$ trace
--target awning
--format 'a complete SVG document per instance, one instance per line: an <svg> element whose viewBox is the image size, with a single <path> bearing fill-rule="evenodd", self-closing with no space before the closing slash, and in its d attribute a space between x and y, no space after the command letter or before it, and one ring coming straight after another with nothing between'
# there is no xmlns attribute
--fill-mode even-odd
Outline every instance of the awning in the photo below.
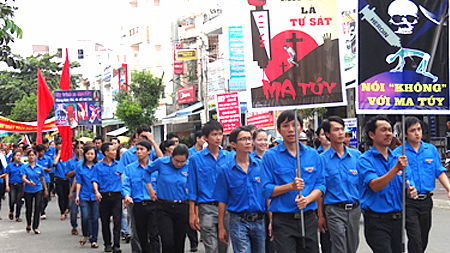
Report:
<svg viewBox="0 0 450 253"><path fill-rule="evenodd" d="M118 119L103 119L102 122L102 127L105 127L111 125L117 125L124 124L124 122L122 120Z"/></svg>
<svg viewBox="0 0 450 253"><path fill-rule="evenodd" d="M111 136L117 136L122 134L128 131L128 128L126 127L122 127L120 128L119 128L110 132L106 133L106 135Z"/></svg>
<svg viewBox="0 0 450 253"><path fill-rule="evenodd" d="M195 114L201 113L202 111L203 106L203 102L200 101L192 105L182 109L170 114L163 118L162 123L165 124L176 124L187 123L189 120L189 116Z"/></svg>

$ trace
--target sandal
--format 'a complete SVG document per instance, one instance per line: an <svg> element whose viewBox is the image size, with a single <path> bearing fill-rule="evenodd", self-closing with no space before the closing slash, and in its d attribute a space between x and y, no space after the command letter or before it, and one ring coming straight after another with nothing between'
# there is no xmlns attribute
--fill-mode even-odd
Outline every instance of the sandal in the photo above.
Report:
<svg viewBox="0 0 450 253"><path fill-rule="evenodd" d="M34 233L36 234L40 234L41 233L38 229L34 229Z"/></svg>
<svg viewBox="0 0 450 253"><path fill-rule="evenodd" d="M9 219L12 220L13 220L14 216L14 214L13 213L9 213Z"/></svg>
<svg viewBox="0 0 450 253"><path fill-rule="evenodd" d="M83 236L81 240L79 242L81 246L84 246L87 240L87 239L88 238Z"/></svg>
<svg viewBox="0 0 450 253"><path fill-rule="evenodd" d="M29 226L28 227L27 225L26 230L28 234L31 230L31 227Z"/></svg>
<svg viewBox="0 0 450 253"><path fill-rule="evenodd" d="M92 242L94 243L91 243L91 248L98 248L99 247L97 243L96 242Z"/></svg>
<svg viewBox="0 0 450 253"><path fill-rule="evenodd" d="M15 221L18 222L22 222L22 219L20 218L16 218Z"/></svg>

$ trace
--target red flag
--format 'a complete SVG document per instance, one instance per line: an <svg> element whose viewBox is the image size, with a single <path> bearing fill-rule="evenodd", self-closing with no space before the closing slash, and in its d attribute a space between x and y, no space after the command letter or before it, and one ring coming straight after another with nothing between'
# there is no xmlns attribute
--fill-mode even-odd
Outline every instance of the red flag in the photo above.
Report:
<svg viewBox="0 0 450 253"><path fill-rule="evenodd" d="M37 133L36 144L42 144L42 130L46 119L54 103L54 100L52 95L39 68L38 69L38 76L37 109Z"/></svg>
<svg viewBox="0 0 450 253"><path fill-rule="evenodd" d="M63 127L58 127L58 129L62 139L61 152L61 160L66 161L67 161L73 157L72 146L72 134L71 127L69 126L61 126ZM63 68L61 76L60 85L61 90L70 90L70 76L69 71L70 63L68 57L68 51L66 47L66 59Z"/></svg>

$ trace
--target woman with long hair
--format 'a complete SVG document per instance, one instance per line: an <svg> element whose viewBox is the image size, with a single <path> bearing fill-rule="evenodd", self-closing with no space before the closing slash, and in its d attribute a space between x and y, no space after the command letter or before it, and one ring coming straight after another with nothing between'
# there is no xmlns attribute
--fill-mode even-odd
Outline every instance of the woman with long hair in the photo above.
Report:
<svg viewBox="0 0 450 253"><path fill-rule="evenodd" d="M26 216L27 224L26 231L29 233L31 230L31 223L35 234L40 234L40 231L38 229L40 220L40 216L42 209L42 204L43 198L48 196L47 187L44 176L44 168L36 163L37 153L35 150L32 149L27 151L28 164L23 165L21 173L23 182L26 184L24 190L24 195L26 207ZM33 199L34 201L34 213L33 210ZM32 222L32 212L33 214L33 225Z"/></svg>
<svg viewBox="0 0 450 253"><path fill-rule="evenodd" d="M97 156L95 146L88 145L83 148L84 154L83 162L79 164L75 171L76 179L76 196L75 203L80 206L81 210L82 226L83 237L80 241L80 245L84 246L88 239L90 240L92 248L98 248L97 240L98 236L99 202L96 201L94 189L91 180L93 175L92 174L94 166L97 162Z"/></svg>
<svg viewBox="0 0 450 253"><path fill-rule="evenodd" d="M5 179L7 187L9 190L9 208L10 206L9 219L12 220L15 218L16 222L21 222L22 220L20 216L22 206L22 202L21 200L23 192L24 187L21 175L21 169L24 164L20 161L22 155L21 151L17 150L12 153L12 162L7 165L6 171L7 175ZM16 213L14 217L14 207L16 207Z"/></svg>

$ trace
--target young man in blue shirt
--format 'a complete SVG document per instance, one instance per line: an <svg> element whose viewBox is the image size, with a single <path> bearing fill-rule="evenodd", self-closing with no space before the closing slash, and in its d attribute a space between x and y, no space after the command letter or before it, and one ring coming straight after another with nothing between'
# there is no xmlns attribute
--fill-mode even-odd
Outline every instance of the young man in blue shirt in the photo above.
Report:
<svg viewBox="0 0 450 253"><path fill-rule="evenodd" d="M149 160L153 160L164 155L163 154L156 143L151 132L151 127L146 124L139 125L135 134L134 135L137 143L138 142L145 140L149 141L153 147L149 156ZM123 173L126 167L132 163L138 161L136 149L136 144L134 146L125 151L120 158L117 172L123 176ZM134 225L133 209L133 204L130 204L127 209L127 213L131 216L130 223L132 229L131 238L131 244L132 252L135 253L141 252L139 239L137 235L136 229ZM153 229L157 229L156 227Z"/></svg>
<svg viewBox="0 0 450 253"><path fill-rule="evenodd" d="M202 150L195 155L189 158L190 163L188 177L188 182L189 216L190 226L194 229L200 231L204 243L206 253L214 252L225 253L227 250L227 245L218 239L218 202L213 196L213 192L220 165L227 163L230 159L229 153L220 147L223 137L223 127L217 120L211 120L203 126L203 131L205 139L208 143L208 147ZM225 216L225 224L228 224L228 215ZM198 205L198 212L197 214L196 202Z"/></svg>
<svg viewBox="0 0 450 253"><path fill-rule="evenodd" d="M433 145L422 141L422 122L416 117L411 116L405 118L405 136L408 140L405 144L405 154L408 159L408 163L411 170L411 177L413 178L418 194L418 199L412 199L408 198L406 204L406 227L408 238L408 252L417 253L425 252L428 241L428 236L432 223L432 212L433 201L431 197L435 188L435 182L437 177L447 191L447 194L450 199L450 186L449 181L445 173L446 169L442 166L440 157L437 148ZM402 151L402 145L394 150L394 154L401 155Z"/></svg>
<svg viewBox="0 0 450 253"><path fill-rule="evenodd" d="M355 149L347 148L344 143L345 135L345 124L341 117L336 116L332 116L322 122L324 134L331 144L330 148L323 152L320 157L325 177L326 187L326 191L323 198L317 201L322 203L318 205L319 228L322 233L328 227L331 243L331 252L335 253L342 252L356 253L359 245L359 224L361 215L361 211L359 207L359 180L357 168L357 162L362 152ZM326 225L322 218L324 213L326 213Z"/></svg>
<svg viewBox="0 0 450 253"><path fill-rule="evenodd" d="M101 147L104 141L104 138L100 136L96 136L94 139L95 150L97 154L97 158L99 162L100 161L103 159L104 155L101 151Z"/></svg>
<svg viewBox="0 0 450 253"><path fill-rule="evenodd" d="M240 252L265 253L265 229L264 216L266 209L266 201L260 193L260 161L250 154L253 150L252 137L250 130L244 127L236 127L229 135L230 144L236 151L235 159L230 160L228 163L221 165L220 171L218 175L213 196L219 203L219 238L223 243L227 243L227 233L225 229L224 222L225 213L227 209L230 214L229 223L230 236L234 252Z"/></svg>
<svg viewBox="0 0 450 253"><path fill-rule="evenodd" d="M100 202L99 208L102 227L102 232L105 249L105 252L109 252L120 253L120 238L121 222L122 206L121 183L121 177L117 170L118 163L114 160L116 157L116 147L111 143L105 143L101 145L101 150L104 155L103 161L96 164L94 168L92 180L91 178L97 201ZM114 244L111 249L111 242L110 219L111 215L113 218L113 238Z"/></svg>
<svg viewBox="0 0 450 253"><path fill-rule="evenodd" d="M367 121L365 133L370 145L374 146L359 157L358 164L359 181L361 185L360 194L360 206L364 213L364 225L366 241L370 247L375 253L380 252L402 252L402 242L401 238L402 232L402 190L402 173L406 173L407 184L406 189L410 198L417 198L417 190L413 187L413 183L410 179L410 173L406 156L400 156L396 155L389 149L393 136L391 123L385 116L375 116Z"/></svg>
<svg viewBox="0 0 450 253"><path fill-rule="evenodd" d="M272 213L272 234L274 238L276 251L281 253L286 252L318 252L318 239L317 235L318 225L316 213L317 206L316 201L325 191L325 186L322 168L318 153L312 148L299 143L300 147L299 154L300 154L301 178L296 177L297 165L296 141L298 142L295 135L295 113L297 113L298 129L298 133L302 132L303 125L303 121L300 115L296 112L289 110L281 113L277 120L277 127L278 131L283 138L283 142L275 147L268 150L264 155L262 160L261 175L261 191L263 196L267 199L271 199L269 209ZM305 245L303 245L301 226L302 228L300 210L304 210ZM298 198L299 190L302 190L302 196Z"/></svg>
<svg viewBox="0 0 450 253"><path fill-rule="evenodd" d="M42 166L44 170L44 175L47 188L49 190L49 194L43 198L42 206L41 217L42 220L46 219L46 209L51 196L51 192L50 185L51 181L50 174L48 174L52 171L52 167L53 159L45 155L45 146L42 144L38 144L36 147L37 154L36 163Z"/></svg>
<svg viewBox="0 0 450 253"><path fill-rule="evenodd" d="M149 252L153 253L160 252L159 241L158 236L156 214L155 215L157 204L151 198L144 179L145 173L145 169L151 161L150 161L149 156L153 147L149 141L144 140L139 142L135 145L138 161L134 162L127 166L123 174L122 185L122 194L124 197L124 204L126 209L130 203L133 203L133 210L134 224L140 244L141 252Z"/></svg>
<svg viewBox="0 0 450 253"><path fill-rule="evenodd" d="M83 152L84 143L76 140L73 149L75 156L67 162L66 167L66 178L69 179L70 186L69 195L70 220L72 228L71 233L73 235L78 235L77 227L78 227L77 219L79 207L75 204L76 189L75 170L78 166L78 164L82 162L84 151Z"/></svg>

